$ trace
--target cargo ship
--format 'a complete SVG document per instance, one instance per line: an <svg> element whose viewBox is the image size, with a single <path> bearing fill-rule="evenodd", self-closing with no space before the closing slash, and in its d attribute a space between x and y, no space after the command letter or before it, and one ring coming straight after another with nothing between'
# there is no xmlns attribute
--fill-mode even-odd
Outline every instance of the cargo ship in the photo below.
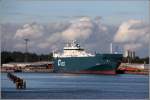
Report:
<svg viewBox="0 0 150 100"><path fill-rule="evenodd" d="M86 51L82 48L80 46L76 41L72 41L68 43L67 43L65 47L63 48L63 52L53 52L54 64L54 72L70 73L74 73L95 74L109 74L111 75L116 74L116 71L119 66L121 63L122 58L122 54L109 53L103 54L95 53L93 54Z"/></svg>

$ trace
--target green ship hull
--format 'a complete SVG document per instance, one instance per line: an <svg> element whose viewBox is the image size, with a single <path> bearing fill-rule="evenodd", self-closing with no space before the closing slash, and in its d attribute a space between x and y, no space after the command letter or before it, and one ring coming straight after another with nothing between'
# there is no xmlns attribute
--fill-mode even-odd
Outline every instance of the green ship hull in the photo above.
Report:
<svg viewBox="0 0 150 100"><path fill-rule="evenodd" d="M56 72L73 73L85 73L89 74L87 73L96 74L116 74L116 71L119 66L121 62L122 56L122 54L96 54L95 56L87 57L60 57L54 58L54 71Z"/></svg>

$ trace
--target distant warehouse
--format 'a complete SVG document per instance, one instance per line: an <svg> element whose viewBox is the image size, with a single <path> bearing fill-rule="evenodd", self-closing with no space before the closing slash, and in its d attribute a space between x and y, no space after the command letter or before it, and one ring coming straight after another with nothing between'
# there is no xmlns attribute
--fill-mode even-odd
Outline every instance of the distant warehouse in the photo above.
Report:
<svg viewBox="0 0 150 100"><path fill-rule="evenodd" d="M46 69L53 69L52 63L54 62L45 61L41 61L43 62L38 62L24 63L18 63L20 62L16 63L18 62L12 63L2 64L2 66L1 70L4 71L12 71L17 69L21 69L23 71L40 71Z"/></svg>

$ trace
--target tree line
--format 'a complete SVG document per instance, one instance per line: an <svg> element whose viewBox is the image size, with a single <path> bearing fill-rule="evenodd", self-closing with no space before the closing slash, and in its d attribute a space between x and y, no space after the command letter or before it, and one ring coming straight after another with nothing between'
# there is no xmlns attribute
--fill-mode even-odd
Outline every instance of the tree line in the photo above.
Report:
<svg viewBox="0 0 150 100"><path fill-rule="evenodd" d="M149 64L149 57L140 58L137 56L134 58L128 57L124 57L122 61L122 62L127 63L136 63L142 64L146 63L144 64Z"/></svg>
<svg viewBox="0 0 150 100"><path fill-rule="evenodd" d="M17 51L9 52L11 51L2 51L1 54L1 64L12 62L25 62L26 60L26 56L27 58L27 62L31 62L42 61L52 61L53 57L52 58L52 53L46 54L41 54L39 55L35 53L24 53ZM149 64L149 57L141 58L137 57L133 58L127 57L128 58L123 58L122 62L126 63L130 62L128 63L142 63Z"/></svg>
<svg viewBox="0 0 150 100"><path fill-rule="evenodd" d="M25 62L25 61L29 62L44 61L51 61L52 59L52 53L46 54L41 54L39 55L35 53L24 53L17 51L9 52L11 51L2 51L1 54L1 64L12 62Z"/></svg>

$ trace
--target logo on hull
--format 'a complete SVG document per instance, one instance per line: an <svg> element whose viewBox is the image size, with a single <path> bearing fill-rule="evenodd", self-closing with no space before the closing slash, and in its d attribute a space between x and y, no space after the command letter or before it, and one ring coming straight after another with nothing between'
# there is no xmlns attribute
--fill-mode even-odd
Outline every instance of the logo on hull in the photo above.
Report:
<svg viewBox="0 0 150 100"><path fill-rule="evenodd" d="M58 66L65 66L66 65L65 62L61 61L61 59L59 59L58 62Z"/></svg>

